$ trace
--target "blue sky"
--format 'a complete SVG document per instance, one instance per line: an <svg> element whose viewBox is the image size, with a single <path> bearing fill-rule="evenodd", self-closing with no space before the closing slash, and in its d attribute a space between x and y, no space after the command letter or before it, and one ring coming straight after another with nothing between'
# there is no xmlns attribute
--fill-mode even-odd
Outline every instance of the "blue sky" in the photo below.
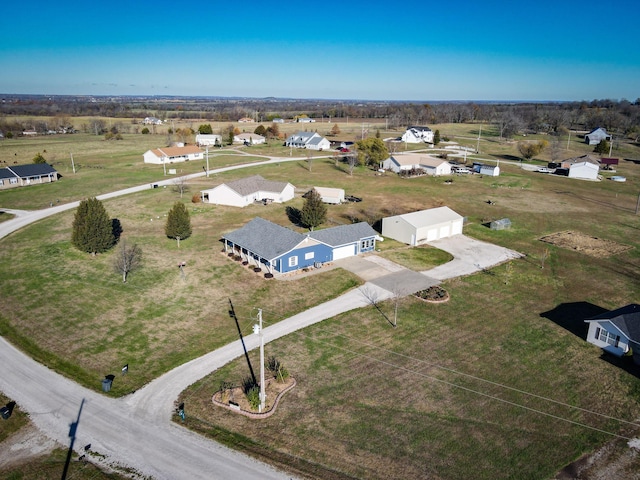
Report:
<svg viewBox="0 0 640 480"><path fill-rule="evenodd" d="M548 100L637 99L640 95L640 35L638 31L640 4L637 0L505 2L468 0L437 4L430 2L289 2L178 2L137 0L102 2L44 2L33 0L24 5L14 2L2 8L3 19L0 31L0 93L115 95L186 95L391 100Z"/></svg>

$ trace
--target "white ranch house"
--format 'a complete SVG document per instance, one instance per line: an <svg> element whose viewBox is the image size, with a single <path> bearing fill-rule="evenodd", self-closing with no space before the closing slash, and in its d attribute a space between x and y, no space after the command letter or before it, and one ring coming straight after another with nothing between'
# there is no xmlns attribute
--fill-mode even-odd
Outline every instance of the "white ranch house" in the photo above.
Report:
<svg viewBox="0 0 640 480"><path fill-rule="evenodd" d="M288 147L299 148L303 148L320 151L330 149L330 141L315 132L308 132L300 131L286 138L285 145Z"/></svg>
<svg viewBox="0 0 640 480"><path fill-rule="evenodd" d="M283 203L294 198L295 192L295 188L291 183L266 180L260 174L249 177L222 184L210 189L201 191L201 198L203 203L242 207L261 201Z"/></svg>
<svg viewBox="0 0 640 480"><path fill-rule="evenodd" d="M195 160L204 160L204 152L197 146L189 145L191 146L173 147L165 147L149 150L143 154L144 163L157 164L176 163Z"/></svg>
<svg viewBox="0 0 640 480"><path fill-rule="evenodd" d="M422 169L427 174L436 176L443 175L449 175L452 173L451 166L447 161L427 154L394 154L381 163L381 168L398 173L415 169Z"/></svg>
<svg viewBox="0 0 640 480"><path fill-rule="evenodd" d="M463 229L463 217L452 210L448 207L444 206L385 218L382 219L382 236L387 237L412 246L418 245L459 234L461 234Z"/></svg>
<svg viewBox="0 0 640 480"><path fill-rule="evenodd" d="M434 132L428 127L424 126L409 126L401 138L401 140L406 143L433 143L434 136Z"/></svg>

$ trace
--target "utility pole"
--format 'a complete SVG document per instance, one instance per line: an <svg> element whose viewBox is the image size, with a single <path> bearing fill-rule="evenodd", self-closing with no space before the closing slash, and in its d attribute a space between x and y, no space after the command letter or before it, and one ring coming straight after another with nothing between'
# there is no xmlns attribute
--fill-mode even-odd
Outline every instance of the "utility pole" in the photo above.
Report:
<svg viewBox="0 0 640 480"><path fill-rule="evenodd" d="M266 398L265 387L264 355L264 340L262 322L262 309L258 309L258 316L259 324L254 325L253 329L255 334L259 334L260 338L260 401L259 412L262 413L265 407Z"/></svg>
<svg viewBox="0 0 640 480"><path fill-rule="evenodd" d="M477 142L476 153L479 153L479 146L481 135L482 126L480 123L478 138L477 137ZM466 155L465 157L465 164L466 162Z"/></svg>
<svg viewBox="0 0 640 480"><path fill-rule="evenodd" d="M609 157L610 159L612 154L613 140L613 135L611 135L610 146L609 153Z"/></svg>
<svg viewBox="0 0 640 480"><path fill-rule="evenodd" d="M209 148L207 144L206 151L206 176L208 179L209 175Z"/></svg>
<svg viewBox="0 0 640 480"><path fill-rule="evenodd" d="M74 161L73 156L74 155L70 152L71 161L72 165L72 169L74 174L76 173Z"/></svg>

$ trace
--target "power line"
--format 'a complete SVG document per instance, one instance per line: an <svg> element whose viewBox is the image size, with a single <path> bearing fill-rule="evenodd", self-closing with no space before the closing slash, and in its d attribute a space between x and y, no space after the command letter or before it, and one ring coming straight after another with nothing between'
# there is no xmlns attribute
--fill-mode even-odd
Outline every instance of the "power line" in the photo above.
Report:
<svg viewBox="0 0 640 480"><path fill-rule="evenodd" d="M314 338L309 335L299 331L296 333L317 342L325 343L336 349L344 351L353 355L363 358L437 382L497 401L503 403L571 424L619 438L627 440L632 440L632 438L595 427L550 413L508 400L445 380L429 375L423 373L417 370L401 366L385 360L379 359L371 355L356 352L352 350L329 343L329 340ZM466 375L472 378L519 392L526 395L545 400L573 409L589 413L612 420L636 426L640 426L639 424L631 422L570 405L548 398L516 389L511 387L470 375L460 373L462 375ZM364 345L393 354L397 353L362 342ZM432 366L446 370L451 370L452 373L459 373L453 370L433 364ZM417 361L421 363L425 363L414 357L406 356L405 357ZM348 335L340 334L336 336L342 336L352 340Z"/></svg>

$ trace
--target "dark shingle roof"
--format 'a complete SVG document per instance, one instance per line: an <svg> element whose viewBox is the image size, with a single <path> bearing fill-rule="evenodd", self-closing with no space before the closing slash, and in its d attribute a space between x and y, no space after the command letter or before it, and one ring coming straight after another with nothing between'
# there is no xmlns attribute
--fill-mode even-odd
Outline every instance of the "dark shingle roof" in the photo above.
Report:
<svg viewBox="0 0 640 480"><path fill-rule="evenodd" d="M292 249L303 240L306 236L261 218L256 217L239 229L222 236L237 245L247 249L265 259L272 260Z"/></svg>
<svg viewBox="0 0 640 480"><path fill-rule="evenodd" d="M326 229L310 232L310 237L333 247L344 245L358 241L364 238L376 237L377 233L367 222L361 222L356 224L343 225Z"/></svg>
<svg viewBox="0 0 640 480"><path fill-rule="evenodd" d="M41 163L37 164L18 165L7 167L17 175L22 178L31 176L46 175L53 173L57 173L55 169L49 165L45 163Z"/></svg>
<svg viewBox="0 0 640 480"><path fill-rule="evenodd" d="M600 320L608 320L624 333L630 340L640 343L640 304L631 304L624 307L589 318L587 321Z"/></svg>
<svg viewBox="0 0 640 480"><path fill-rule="evenodd" d="M245 196L259 191L263 191L279 193L283 191L288 186L286 182L271 181L265 179L259 175L252 176L226 183L226 186L230 188L242 196Z"/></svg>
<svg viewBox="0 0 640 480"><path fill-rule="evenodd" d="M236 245L247 249L265 259L272 260L293 249L308 236L332 247L336 247L358 241L364 238L370 238L376 236L377 232L365 222L334 227L302 234L273 223L260 217L256 217L239 229L222 236Z"/></svg>

